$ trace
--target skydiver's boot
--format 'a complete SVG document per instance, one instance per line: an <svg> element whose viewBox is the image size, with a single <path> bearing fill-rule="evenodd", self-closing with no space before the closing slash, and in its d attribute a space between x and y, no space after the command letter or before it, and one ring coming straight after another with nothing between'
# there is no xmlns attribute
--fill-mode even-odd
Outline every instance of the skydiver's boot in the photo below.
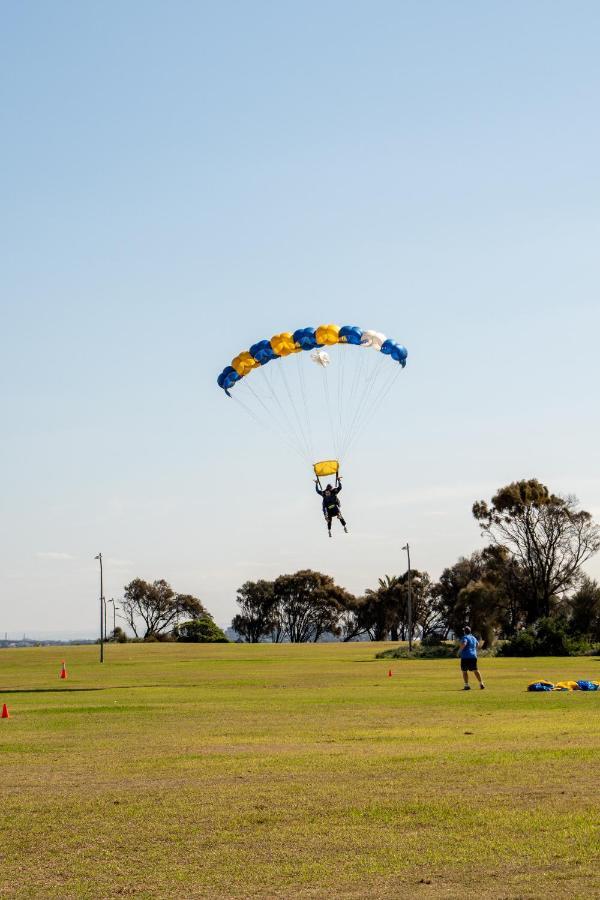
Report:
<svg viewBox="0 0 600 900"><path fill-rule="evenodd" d="M348 529L346 525L344 525L343 528L345 533L348 533Z"/></svg>
<svg viewBox="0 0 600 900"><path fill-rule="evenodd" d="M329 527L328 531L328 535L330 539L332 536L331 530Z"/></svg>

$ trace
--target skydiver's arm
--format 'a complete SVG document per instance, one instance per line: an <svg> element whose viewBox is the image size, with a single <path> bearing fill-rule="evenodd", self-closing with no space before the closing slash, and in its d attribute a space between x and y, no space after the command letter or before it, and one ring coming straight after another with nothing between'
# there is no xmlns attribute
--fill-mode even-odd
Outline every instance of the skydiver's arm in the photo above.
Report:
<svg viewBox="0 0 600 900"><path fill-rule="evenodd" d="M315 481L315 489L317 493L321 496L323 496L324 491L319 488L318 482Z"/></svg>

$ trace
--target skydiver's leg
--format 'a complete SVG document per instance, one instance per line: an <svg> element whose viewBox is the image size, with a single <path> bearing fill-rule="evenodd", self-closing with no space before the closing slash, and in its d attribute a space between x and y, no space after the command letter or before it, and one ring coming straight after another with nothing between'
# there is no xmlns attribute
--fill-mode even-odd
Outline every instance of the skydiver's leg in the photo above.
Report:
<svg viewBox="0 0 600 900"><path fill-rule="evenodd" d="M326 517L327 521L327 525L329 537L331 538L331 532L332 516L328 514L327 515Z"/></svg>
<svg viewBox="0 0 600 900"><path fill-rule="evenodd" d="M340 512L338 516L340 522L343 527L345 532L347 533L347 524Z"/></svg>

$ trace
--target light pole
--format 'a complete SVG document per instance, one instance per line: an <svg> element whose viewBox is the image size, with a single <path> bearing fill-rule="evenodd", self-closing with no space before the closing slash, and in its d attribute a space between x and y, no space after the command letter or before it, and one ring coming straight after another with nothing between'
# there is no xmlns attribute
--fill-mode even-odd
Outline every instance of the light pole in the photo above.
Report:
<svg viewBox="0 0 600 900"><path fill-rule="evenodd" d="M411 573L410 552L410 548L408 542L401 549L406 550L408 562L407 581L407 597L408 619L408 632L409 654L412 650L412 608L411 585Z"/></svg>
<svg viewBox="0 0 600 900"><path fill-rule="evenodd" d="M103 575L102 554L100 553L94 558L99 561L100 569L100 662L104 663L104 631L105 611L105 607L103 591Z"/></svg>
<svg viewBox="0 0 600 900"><path fill-rule="evenodd" d="M116 609L117 609L114 598L111 598L108 602L112 603L113 605L113 637L114 639L114 634L116 630Z"/></svg>

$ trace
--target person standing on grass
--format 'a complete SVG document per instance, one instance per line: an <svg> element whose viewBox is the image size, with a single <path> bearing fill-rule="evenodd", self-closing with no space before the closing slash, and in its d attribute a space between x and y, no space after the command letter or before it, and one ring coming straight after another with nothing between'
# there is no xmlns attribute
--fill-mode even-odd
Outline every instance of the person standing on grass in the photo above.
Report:
<svg viewBox="0 0 600 900"><path fill-rule="evenodd" d="M458 654L461 661L461 670L463 675L464 685L463 691L470 690L469 679L469 672L473 672L479 683L480 689L484 689L485 687L478 669L477 651L479 642L471 632L470 627L465 627Z"/></svg>

